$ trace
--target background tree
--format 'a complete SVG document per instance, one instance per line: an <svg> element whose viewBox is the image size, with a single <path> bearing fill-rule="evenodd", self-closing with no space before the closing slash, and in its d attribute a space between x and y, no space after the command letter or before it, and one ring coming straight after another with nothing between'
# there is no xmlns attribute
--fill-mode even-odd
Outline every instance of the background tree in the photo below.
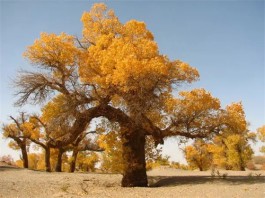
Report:
<svg viewBox="0 0 265 198"><path fill-rule="evenodd" d="M208 145L204 140L200 139L196 139L192 145L190 146L185 147L184 152L186 160L190 167L194 169L199 168L200 171L204 171L209 169L211 167L212 163L212 156L208 149Z"/></svg>
<svg viewBox="0 0 265 198"><path fill-rule="evenodd" d="M265 142L265 125L263 125L263 126L257 129L258 137L262 142ZM261 152L265 154L265 146L262 146L260 150Z"/></svg>
<svg viewBox="0 0 265 198"><path fill-rule="evenodd" d="M86 135L94 134L97 132L95 131L91 131L89 132L85 132L81 133L78 137L68 148L72 151L72 155L70 161L70 172L74 172L76 168L76 164L78 159L78 155L81 151L83 157L87 155L88 154L92 161L88 161L95 165L98 161L98 157L93 154L93 153L97 152L101 152L105 150L101 148L100 147L97 142L98 141L97 137L95 137L91 138ZM94 169L89 166L91 165L87 165L91 168L89 169ZM81 156L80 159L82 159ZM94 160L91 159L93 158ZM85 160L80 160L83 161Z"/></svg>
<svg viewBox="0 0 265 198"><path fill-rule="evenodd" d="M94 152L86 151L83 151L79 152L76 162L77 169L86 172L94 172L96 168L96 165L99 161L99 156Z"/></svg>
<svg viewBox="0 0 265 198"><path fill-rule="evenodd" d="M210 150L213 155L213 163L218 166L228 169L238 170L245 171L246 163L252 158L253 151L249 143L250 140L255 141L255 134L250 132L247 128L247 123L245 119L245 114L241 103L234 103L226 107L228 113L226 119L227 124L229 128L224 129L221 134L215 137L211 146L210 144Z"/></svg>
<svg viewBox="0 0 265 198"><path fill-rule="evenodd" d="M24 114L26 113L20 113L20 115L16 120L14 117L10 116L11 120L12 118L13 123L6 125L5 124L2 128L3 132L3 137L6 138L10 138L14 141L10 141L9 146L14 149L16 150L20 149L21 151L23 163L23 167L25 168L29 168L27 151L30 144L29 140L27 137L28 133L27 135L28 128L31 128L32 126L28 121L28 117Z"/></svg>

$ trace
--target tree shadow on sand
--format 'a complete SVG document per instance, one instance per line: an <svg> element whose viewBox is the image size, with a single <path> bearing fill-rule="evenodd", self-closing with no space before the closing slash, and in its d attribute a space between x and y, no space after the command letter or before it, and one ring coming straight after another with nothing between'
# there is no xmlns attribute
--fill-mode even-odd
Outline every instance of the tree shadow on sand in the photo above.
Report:
<svg viewBox="0 0 265 198"><path fill-rule="evenodd" d="M210 183L236 185L245 184L249 184L264 183L265 185L265 176L226 176L225 178L221 177L201 176L149 176L149 181L150 187L164 187L177 186L189 184L195 185L198 184L203 184Z"/></svg>

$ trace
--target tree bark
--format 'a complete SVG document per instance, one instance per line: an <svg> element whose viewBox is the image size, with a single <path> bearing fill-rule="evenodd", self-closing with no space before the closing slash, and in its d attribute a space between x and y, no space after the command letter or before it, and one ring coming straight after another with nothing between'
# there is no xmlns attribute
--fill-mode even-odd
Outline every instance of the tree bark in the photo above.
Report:
<svg viewBox="0 0 265 198"><path fill-rule="evenodd" d="M56 166L55 171L58 172L62 172L62 156L64 152L64 149L60 148L58 150L58 154Z"/></svg>
<svg viewBox="0 0 265 198"><path fill-rule="evenodd" d="M26 144L22 144L21 147L22 156L23 160L23 166L24 168L28 168L28 157L26 148Z"/></svg>
<svg viewBox="0 0 265 198"><path fill-rule="evenodd" d="M51 172L50 156L50 147L46 147L45 150L45 164L46 172Z"/></svg>
<svg viewBox="0 0 265 198"><path fill-rule="evenodd" d="M239 166L240 170L241 171L245 171L245 168L244 163L245 165L242 155L243 155L243 151L240 146L239 144L237 147L237 148L239 156L239 164L240 168Z"/></svg>
<svg viewBox="0 0 265 198"><path fill-rule="evenodd" d="M145 134L140 130L137 130L133 131L129 131L129 133L126 133L122 135L123 139L123 153L124 167L124 171L122 181L121 183L122 187L147 187L148 183L146 171L145 152Z"/></svg>
<svg viewBox="0 0 265 198"><path fill-rule="evenodd" d="M70 172L72 172L72 174L75 170L76 166L76 162L78 154L78 150L76 149L74 149L72 155L72 160L70 166Z"/></svg>

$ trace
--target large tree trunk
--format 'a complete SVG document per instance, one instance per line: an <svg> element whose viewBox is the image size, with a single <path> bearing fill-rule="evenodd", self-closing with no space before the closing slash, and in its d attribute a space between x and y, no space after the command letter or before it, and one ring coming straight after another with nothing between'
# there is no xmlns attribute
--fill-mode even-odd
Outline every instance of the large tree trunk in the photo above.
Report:
<svg viewBox="0 0 265 198"><path fill-rule="evenodd" d="M50 156L50 147L46 147L45 150L45 164L46 172L51 172Z"/></svg>
<svg viewBox="0 0 265 198"><path fill-rule="evenodd" d="M58 154L56 166L55 171L58 172L62 172L62 156L64 152L64 149L60 148L58 150Z"/></svg>
<svg viewBox="0 0 265 198"><path fill-rule="evenodd" d="M76 162L78 154L78 150L76 149L74 149L72 155L72 160L70 166L70 172L74 172L76 168Z"/></svg>
<svg viewBox="0 0 265 198"><path fill-rule="evenodd" d="M123 139L123 153L124 167L124 171L121 185L123 186L121 187L147 187L148 185L146 170L145 153L145 135L139 130L140 131L135 130L137 131L129 131L129 133L126 133L122 135Z"/></svg>
<svg viewBox="0 0 265 198"><path fill-rule="evenodd" d="M26 144L22 144L21 147L22 156L23 160L23 166L24 168L28 168L28 157L26 148Z"/></svg>

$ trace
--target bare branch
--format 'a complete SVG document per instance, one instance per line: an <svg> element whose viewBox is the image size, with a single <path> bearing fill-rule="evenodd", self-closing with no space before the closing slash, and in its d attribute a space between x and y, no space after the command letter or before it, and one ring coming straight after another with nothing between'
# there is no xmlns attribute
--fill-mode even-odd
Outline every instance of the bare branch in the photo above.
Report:
<svg viewBox="0 0 265 198"><path fill-rule="evenodd" d="M15 104L19 106L24 105L27 101L32 100L33 104L40 103L44 102L48 96L56 91L57 91L66 95L69 95L69 93L65 86L57 81L57 80L51 77L46 76L46 75L41 73L31 72L22 71L22 73L14 83L15 87L18 88L18 92L15 94L21 97L18 100Z"/></svg>

